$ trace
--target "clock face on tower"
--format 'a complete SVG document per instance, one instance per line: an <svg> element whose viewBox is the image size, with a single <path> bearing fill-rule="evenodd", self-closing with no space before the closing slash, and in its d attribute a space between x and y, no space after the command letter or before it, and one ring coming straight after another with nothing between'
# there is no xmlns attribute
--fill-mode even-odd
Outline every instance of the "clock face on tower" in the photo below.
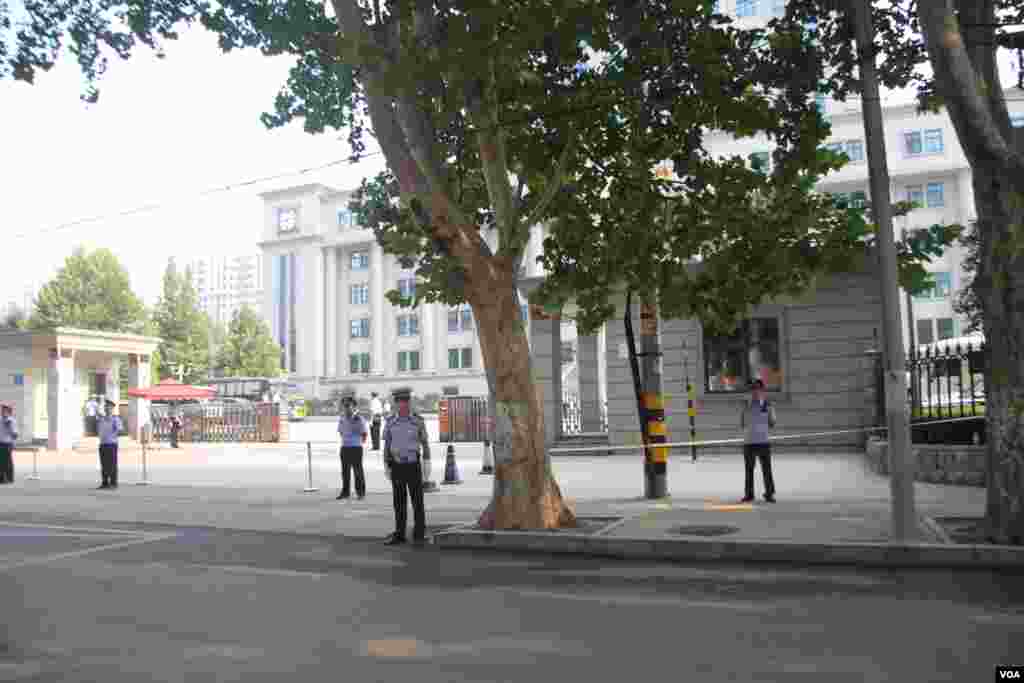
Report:
<svg viewBox="0 0 1024 683"><path fill-rule="evenodd" d="M279 232L294 232L297 228L297 211L293 208L279 208L277 218Z"/></svg>

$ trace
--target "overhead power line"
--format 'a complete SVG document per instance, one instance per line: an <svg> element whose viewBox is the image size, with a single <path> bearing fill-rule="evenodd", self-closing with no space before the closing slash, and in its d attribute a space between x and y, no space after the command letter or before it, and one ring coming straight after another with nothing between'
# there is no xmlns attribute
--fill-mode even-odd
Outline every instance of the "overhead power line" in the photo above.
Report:
<svg viewBox="0 0 1024 683"><path fill-rule="evenodd" d="M382 155L381 150L362 154L356 162L349 158L334 160L320 165L232 183L186 194L187 197L201 198L278 179L303 175L342 165L352 165L361 159ZM78 219L46 228L27 231L8 236L8 239L20 239L53 233L92 223L154 211L180 203L181 198L177 199L147 204L116 212Z"/></svg>

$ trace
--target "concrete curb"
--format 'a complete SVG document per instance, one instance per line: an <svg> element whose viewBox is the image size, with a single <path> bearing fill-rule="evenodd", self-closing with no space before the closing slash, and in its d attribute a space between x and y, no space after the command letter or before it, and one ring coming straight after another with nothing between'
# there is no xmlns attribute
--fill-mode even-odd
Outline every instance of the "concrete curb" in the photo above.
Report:
<svg viewBox="0 0 1024 683"><path fill-rule="evenodd" d="M624 559L653 560L781 563L804 565L840 565L866 567L993 569L1024 570L1024 549L1013 546L977 545L858 543L813 544L784 541L709 541L660 537L614 537L566 532L498 532L461 529L442 532L434 536L434 544L442 549L507 551L566 554Z"/></svg>

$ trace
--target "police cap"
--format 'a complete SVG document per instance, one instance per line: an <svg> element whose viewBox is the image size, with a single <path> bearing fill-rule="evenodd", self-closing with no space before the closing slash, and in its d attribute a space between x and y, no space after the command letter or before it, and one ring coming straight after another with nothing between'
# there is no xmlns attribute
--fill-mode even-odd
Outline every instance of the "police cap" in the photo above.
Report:
<svg viewBox="0 0 1024 683"><path fill-rule="evenodd" d="M347 402L345 401L355 403L356 401L356 394L354 390L350 389L347 389L342 391L340 395L340 399L342 403Z"/></svg>
<svg viewBox="0 0 1024 683"><path fill-rule="evenodd" d="M396 401L400 401L404 400L406 401L411 400L412 389L409 387L399 387L392 390L392 398Z"/></svg>
<svg viewBox="0 0 1024 683"><path fill-rule="evenodd" d="M110 399L106 399L104 402L105 405L110 407L114 407L117 405L116 402Z"/></svg>

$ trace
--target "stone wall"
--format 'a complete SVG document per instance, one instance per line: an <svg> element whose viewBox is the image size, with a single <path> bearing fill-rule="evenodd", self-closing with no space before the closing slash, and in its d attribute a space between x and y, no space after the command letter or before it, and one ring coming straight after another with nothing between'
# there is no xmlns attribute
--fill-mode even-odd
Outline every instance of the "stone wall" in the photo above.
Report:
<svg viewBox="0 0 1024 683"><path fill-rule="evenodd" d="M984 486L986 473L985 446L917 444L913 446L917 463L915 478L919 482L973 486ZM866 458L871 469L877 473L887 475L889 471L888 444L884 441L872 439L868 441L866 449Z"/></svg>

